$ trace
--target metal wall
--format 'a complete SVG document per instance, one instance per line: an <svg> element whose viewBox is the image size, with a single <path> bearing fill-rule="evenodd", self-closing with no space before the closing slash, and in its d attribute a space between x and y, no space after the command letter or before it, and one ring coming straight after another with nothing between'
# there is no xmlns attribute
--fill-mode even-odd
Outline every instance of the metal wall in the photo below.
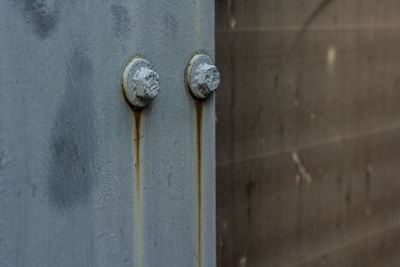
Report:
<svg viewBox="0 0 400 267"><path fill-rule="evenodd" d="M214 56L214 2L210 0L203 1L177 1L117 0L113 1L7 0L0 3L0 266L215 266L215 224L214 97L203 103L201 114L196 114L196 105L184 84L184 71L189 60L198 50ZM131 56L138 54L150 60L160 76L161 90L154 102L143 110L137 123L121 92L121 75L124 66Z"/></svg>
<svg viewBox="0 0 400 267"><path fill-rule="evenodd" d="M217 0L216 5L216 47L217 63L224 76L222 86L217 96L217 160L218 262L220 267L309 266L400 266L400 181L399 177L400 167L400 2L396 0L258 0Z"/></svg>

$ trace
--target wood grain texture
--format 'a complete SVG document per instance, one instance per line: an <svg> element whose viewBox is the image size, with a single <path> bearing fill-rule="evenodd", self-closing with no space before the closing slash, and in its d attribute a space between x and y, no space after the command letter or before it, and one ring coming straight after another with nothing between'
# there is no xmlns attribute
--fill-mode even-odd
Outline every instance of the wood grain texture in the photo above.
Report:
<svg viewBox="0 0 400 267"><path fill-rule="evenodd" d="M217 95L217 164L218 266L257 267L262 266L400 266L400 178L400 104L400 2L393 0L297 0L253 0L249 1L216 0L216 62L224 78Z"/></svg>

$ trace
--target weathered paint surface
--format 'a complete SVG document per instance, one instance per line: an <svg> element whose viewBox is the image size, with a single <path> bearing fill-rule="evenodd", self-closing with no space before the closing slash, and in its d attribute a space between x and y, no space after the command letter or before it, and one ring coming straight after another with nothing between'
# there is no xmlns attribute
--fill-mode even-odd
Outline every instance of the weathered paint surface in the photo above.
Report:
<svg viewBox="0 0 400 267"><path fill-rule="evenodd" d="M203 51L214 58L214 1L166 1L124 0L116 1L7 0L0 3L0 131L0 266L208 266L215 266L215 121L213 96L203 105L201 140L200 148L202 155L200 168L198 155L199 149L195 102L185 86L184 72L189 59L198 51ZM151 61L160 76L161 88L158 97L135 118L121 92L121 75L126 61L137 53ZM197 185L201 173L201 188Z"/></svg>
<svg viewBox="0 0 400 267"><path fill-rule="evenodd" d="M399 222L400 182L399 176L400 166L400 72L400 2L396 0L256 0L252 1L220 0L216 2L217 65L224 77L217 95L218 262L220 267L308 266L400 266L400 226Z"/></svg>

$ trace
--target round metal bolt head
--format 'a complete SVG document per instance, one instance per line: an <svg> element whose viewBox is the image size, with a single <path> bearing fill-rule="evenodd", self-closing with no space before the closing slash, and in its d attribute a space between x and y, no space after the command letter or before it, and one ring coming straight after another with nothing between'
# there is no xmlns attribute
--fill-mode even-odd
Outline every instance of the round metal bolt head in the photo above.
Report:
<svg viewBox="0 0 400 267"><path fill-rule="evenodd" d="M220 74L217 68L213 63L211 58L206 55L195 55L190 61L186 73L186 81L189 88L191 92L196 98L205 99L213 92L218 88L220 81Z"/></svg>
<svg viewBox="0 0 400 267"><path fill-rule="evenodd" d="M126 66L122 76L122 88L125 96L128 102L135 108L142 108L151 102L157 95L160 89L160 85L159 76L153 69L150 63L146 60L138 57L134 57Z"/></svg>
<svg viewBox="0 0 400 267"><path fill-rule="evenodd" d="M145 67L140 67L135 73L133 77L133 85L136 89L136 96L141 98L143 99L150 100L154 99L157 95L159 90L159 77L157 73Z"/></svg>

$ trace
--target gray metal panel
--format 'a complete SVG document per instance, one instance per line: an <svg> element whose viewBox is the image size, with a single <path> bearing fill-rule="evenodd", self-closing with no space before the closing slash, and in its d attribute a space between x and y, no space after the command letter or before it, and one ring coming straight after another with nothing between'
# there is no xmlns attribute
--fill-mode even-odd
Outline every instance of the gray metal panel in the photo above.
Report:
<svg viewBox="0 0 400 267"><path fill-rule="evenodd" d="M217 142L218 262L221 267L241 266L252 267L279 266L328 266L333 267L400 266L400 232L399 223L400 183L399 175L400 167L400 75L400 0L272 0L264 1L218 0L216 7L216 45L217 63L225 78L217 96Z"/></svg>
<svg viewBox="0 0 400 267"><path fill-rule="evenodd" d="M103 1L19 0L21 1L0 1L0 176L0 266L199 266L199 230L201 234L201 266L215 266L215 226L214 97L203 104L201 135L197 134L196 105L184 85L184 73L187 62L196 51L203 51L214 57L214 1ZM136 189L136 154L134 118L121 93L120 83L121 73L125 63L133 54L139 54L151 61L160 75L161 91L155 101L142 112L140 140L140 188ZM202 190L198 191L198 155L197 142L202 140ZM136 199L140 191L140 204ZM199 206L202 211L199 221ZM140 206L141 212L134 211Z"/></svg>

